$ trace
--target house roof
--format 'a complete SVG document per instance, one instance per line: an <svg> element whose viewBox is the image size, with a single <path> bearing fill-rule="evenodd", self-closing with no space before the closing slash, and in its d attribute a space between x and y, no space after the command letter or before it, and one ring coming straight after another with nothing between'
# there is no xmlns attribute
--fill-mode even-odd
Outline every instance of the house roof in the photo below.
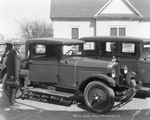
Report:
<svg viewBox="0 0 150 120"><path fill-rule="evenodd" d="M69 18L73 19L78 18L84 19L82 18L91 18L93 19L96 13L102 9L110 0L51 0L51 10L50 17L52 20L55 19L64 19ZM141 16L142 14L142 19L150 19L150 0L125 0L126 1L125 3L129 5L132 9L141 14L139 15L140 16L134 15L131 17L137 18L139 17L141 20ZM109 17L109 15L101 16L100 14L99 17ZM112 18L116 18L116 15L112 16L110 17ZM125 15L129 17L131 16L127 15ZM119 17L118 15L117 17ZM121 15L120 16L121 18Z"/></svg>

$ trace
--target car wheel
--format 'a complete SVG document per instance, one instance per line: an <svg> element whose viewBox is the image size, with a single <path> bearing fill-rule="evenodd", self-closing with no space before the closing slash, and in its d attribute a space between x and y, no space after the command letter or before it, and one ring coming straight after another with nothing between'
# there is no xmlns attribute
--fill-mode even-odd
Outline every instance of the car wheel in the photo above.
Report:
<svg viewBox="0 0 150 120"><path fill-rule="evenodd" d="M5 82L7 79L7 75L6 73L3 77L2 82L2 86L3 90L8 97L9 95L9 86L6 85Z"/></svg>
<svg viewBox="0 0 150 120"><path fill-rule="evenodd" d="M92 81L94 82L90 82L86 87L84 91L84 100L88 108L89 108L93 111L97 113L103 114L110 111L114 105L115 99L115 95L113 90L109 87L103 83L96 81Z"/></svg>
<svg viewBox="0 0 150 120"><path fill-rule="evenodd" d="M5 74L2 81L2 87L6 95L9 96L9 89L10 89L8 85L5 84L5 83L7 79L7 74ZM16 97L19 98L20 97L22 93L20 89L21 87L20 88L20 83L19 81L19 85L16 90Z"/></svg>

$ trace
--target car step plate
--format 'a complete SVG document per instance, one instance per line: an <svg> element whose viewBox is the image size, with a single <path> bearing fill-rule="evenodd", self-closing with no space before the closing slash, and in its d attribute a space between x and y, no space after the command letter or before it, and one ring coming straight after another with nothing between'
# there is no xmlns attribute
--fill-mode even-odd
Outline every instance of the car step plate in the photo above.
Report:
<svg viewBox="0 0 150 120"><path fill-rule="evenodd" d="M57 105L70 106L73 104L73 100L69 97L73 96L73 94L70 94L56 91L43 89L37 88L31 88L33 89L28 89L23 91L22 99L26 99L36 101L48 103L57 104Z"/></svg>

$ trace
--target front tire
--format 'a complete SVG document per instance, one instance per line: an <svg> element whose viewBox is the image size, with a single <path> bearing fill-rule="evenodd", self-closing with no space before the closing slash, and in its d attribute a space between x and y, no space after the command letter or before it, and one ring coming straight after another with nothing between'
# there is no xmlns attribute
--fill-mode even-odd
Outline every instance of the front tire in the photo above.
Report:
<svg viewBox="0 0 150 120"><path fill-rule="evenodd" d="M109 112L112 108L114 105L115 99L115 95L113 90L109 87L103 83L96 81L92 81L94 82L90 82L86 87L84 91L84 100L88 108L89 108L93 111L97 113L103 114Z"/></svg>

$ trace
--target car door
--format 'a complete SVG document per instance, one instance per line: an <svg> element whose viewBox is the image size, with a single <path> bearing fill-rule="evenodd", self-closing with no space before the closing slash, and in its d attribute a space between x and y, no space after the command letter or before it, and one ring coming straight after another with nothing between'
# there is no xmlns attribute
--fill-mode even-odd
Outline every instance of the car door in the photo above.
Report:
<svg viewBox="0 0 150 120"><path fill-rule="evenodd" d="M119 53L118 58L117 58L120 65L120 66L122 65L126 65L128 66L129 70L136 72L138 71L139 67L139 62L138 55L140 50L139 49L137 43L135 43L131 41L132 42L128 41L130 42L121 42L117 45L119 45Z"/></svg>
<svg viewBox="0 0 150 120"><path fill-rule="evenodd" d="M78 52L80 56L79 47L79 45L65 45L67 46L63 46L63 53L62 53L63 55L60 61L59 62L59 78L60 86L62 86L68 88L68 87L72 89L75 89L76 87L77 75L76 71L77 73L77 64L80 59L80 58L77 54ZM76 53L74 56L71 51L73 51L71 50L76 51Z"/></svg>
<svg viewBox="0 0 150 120"><path fill-rule="evenodd" d="M140 58L140 59L139 62L140 60L139 71L140 77L143 82L148 85L149 84L150 86L150 43L146 42L148 43L141 45L142 47Z"/></svg>
<svg viewBox="0 0 150 120"><path fill-rule="evenodd" d="M36 45L32 45L31 58L29 68L30 74L30 78L32 82L41 82L54 83L58 83L58 62L57 60L55 51L52 49L55 49L55 46L51 45L35 44Z"/></svg>
<svg viewBox="0 0 150 120"><path fill-rule="evenodd" d="M150 59L146 59L148 60L140 60L139 73L140 78L143 83L144 81L144 84L149 84L150 86Z"/></svg>

